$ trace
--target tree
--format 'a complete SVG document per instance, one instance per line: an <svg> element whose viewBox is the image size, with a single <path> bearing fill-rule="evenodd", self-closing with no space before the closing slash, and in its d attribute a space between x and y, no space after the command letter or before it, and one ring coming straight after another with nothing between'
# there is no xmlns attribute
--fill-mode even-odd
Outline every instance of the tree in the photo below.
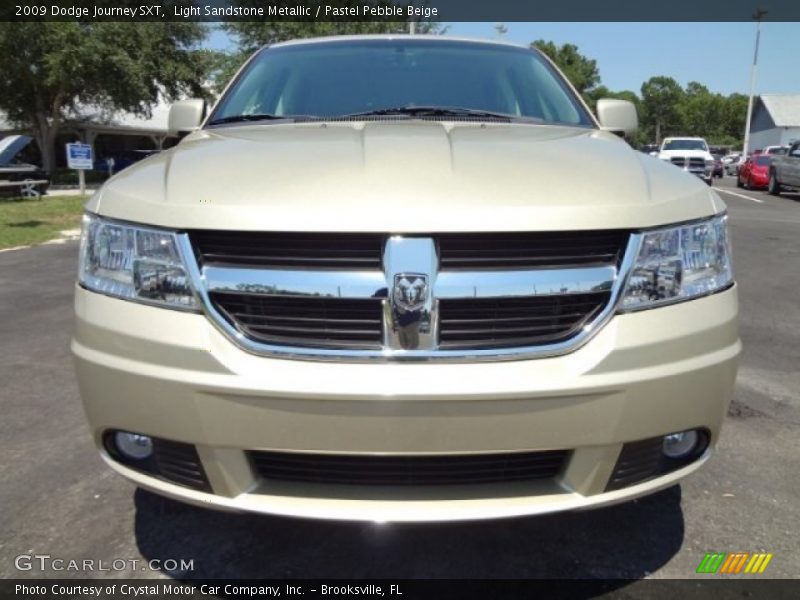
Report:
<svg viewBox="0 0 800 600"><path fill-rule="evenodd" d="M147 116L161 97L170 100L185 94L206 95L202 86L208 69L209 55L197 47L206 35L205 25L189 22L174 23L2 22L0 26L0 107L12 122L31 128L41 152L44 169L51 174L55 166L55 139L65 121L80 115L81 106L101 111L126 111Z"/></svg>
<svg viewBox="0 0 800 600"><path fill-rule="evenodd" d="M662 134L681 133L682 124L679 107L685 93L679 84L671 77L658 76L652 77L642 85L641 91L642 97L642 123L650 128L657 144L661 142Z"/></svg>
<svg viewBox="0 0 800 600"><path fill-rule="evenodd" d="M586 96L594 87L600 84L601 79L595 60L590 59L580 53L577 46L572 44L565 44L558 47L553 41L539 40L533 42L530 46L539 50L549 57L564 73L579 93L589 101L592 95Z"/></svg>

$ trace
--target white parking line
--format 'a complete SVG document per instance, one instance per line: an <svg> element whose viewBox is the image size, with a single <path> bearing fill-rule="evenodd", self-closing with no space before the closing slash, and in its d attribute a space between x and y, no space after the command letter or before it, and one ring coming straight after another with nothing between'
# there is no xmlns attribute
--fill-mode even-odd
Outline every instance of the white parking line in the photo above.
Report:
<svg viewBox="0 0 800 600"><path fill-rule="evenodd" d="M757 203L764 203L764 200L759 199L735 192L730 191L717 187L713 188L718 192L720 192L744 199L750 200Z"/></svg>

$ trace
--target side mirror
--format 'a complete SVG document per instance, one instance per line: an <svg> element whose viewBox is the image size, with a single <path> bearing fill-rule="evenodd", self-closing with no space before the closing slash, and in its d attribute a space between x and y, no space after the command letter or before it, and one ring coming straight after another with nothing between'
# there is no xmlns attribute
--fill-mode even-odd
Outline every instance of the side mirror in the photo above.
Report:
<svg viewBox="0 0 800 600"><path fill-rule="evenodd" d="M628 101L615 99L600 99L597 103L597 116L602 128L615 133L621 133L627 135L632 135L638 130L638 116L634 104Z"/></svg>
<svg viewBox="0 0 800 600"><path fill-rule="evenodd" d="M201 99L188 99L180 101L174 103L170 108L168 120L168 129L171 134L176 134L185 133L197 129L203 120L205 111L205 101Z"/></svg>

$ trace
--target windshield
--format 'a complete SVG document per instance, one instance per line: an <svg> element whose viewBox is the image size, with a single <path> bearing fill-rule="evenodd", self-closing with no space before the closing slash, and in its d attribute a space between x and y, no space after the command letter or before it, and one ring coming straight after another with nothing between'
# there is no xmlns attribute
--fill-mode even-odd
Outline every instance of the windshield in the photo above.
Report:
<svg viewBox="0 0 800 600"><path fill-rule="evenodd" d="M663 150L692 150L707 151L708 149L706 144L703 140L681 139L677 139L673 140L668 140L664 142Z"/></svg>
<svg viewBox="0 0 800 600"><path fill-rule="evenodd" d="M544 122L592 127L593 122L584 109L549 65L536 52L521 48L480 43L417 39L378 39L289 45L262 50L251 62L219 104L209 120L209 124L236 120L239 116L287 117L339 117L390 109L421 107L458 108L540 120Z"/></svg>

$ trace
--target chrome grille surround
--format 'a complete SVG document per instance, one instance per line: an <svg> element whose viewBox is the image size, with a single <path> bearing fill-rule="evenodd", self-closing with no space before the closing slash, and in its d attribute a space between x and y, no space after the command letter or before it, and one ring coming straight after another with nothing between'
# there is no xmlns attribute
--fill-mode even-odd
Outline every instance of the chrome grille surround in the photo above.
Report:
<svg viewBox="0 0 800 600"><path fill-rule="evenodd" d="M389 236L383 254L384 270L272 269L199 265L189 235L183 232L177 236L192 281L204 311L214 325L242 349L255 354L290 359L361 362L382 361L418 361L445 360L463 362L517 360L561 355L574 351L586 343L612 318L638 252L642 234L631 232L618 265L590 266L572 268L465 270L440 270L432 235ZM378 349L337 348L270 344L257 341L247 336L228 320L211 299L211 294L243 293L280 297L319 297L356 299L381 298L384 306L382 347ZM438 346L438 299L566 297L603 291L608 299L603 308L569 338L558 342L509 347L447 349ZM393 293L398 277L424 277L428 293L411 316L416 334L410 337L398 330L398 313L403 310L395 300Z"/></svg>

